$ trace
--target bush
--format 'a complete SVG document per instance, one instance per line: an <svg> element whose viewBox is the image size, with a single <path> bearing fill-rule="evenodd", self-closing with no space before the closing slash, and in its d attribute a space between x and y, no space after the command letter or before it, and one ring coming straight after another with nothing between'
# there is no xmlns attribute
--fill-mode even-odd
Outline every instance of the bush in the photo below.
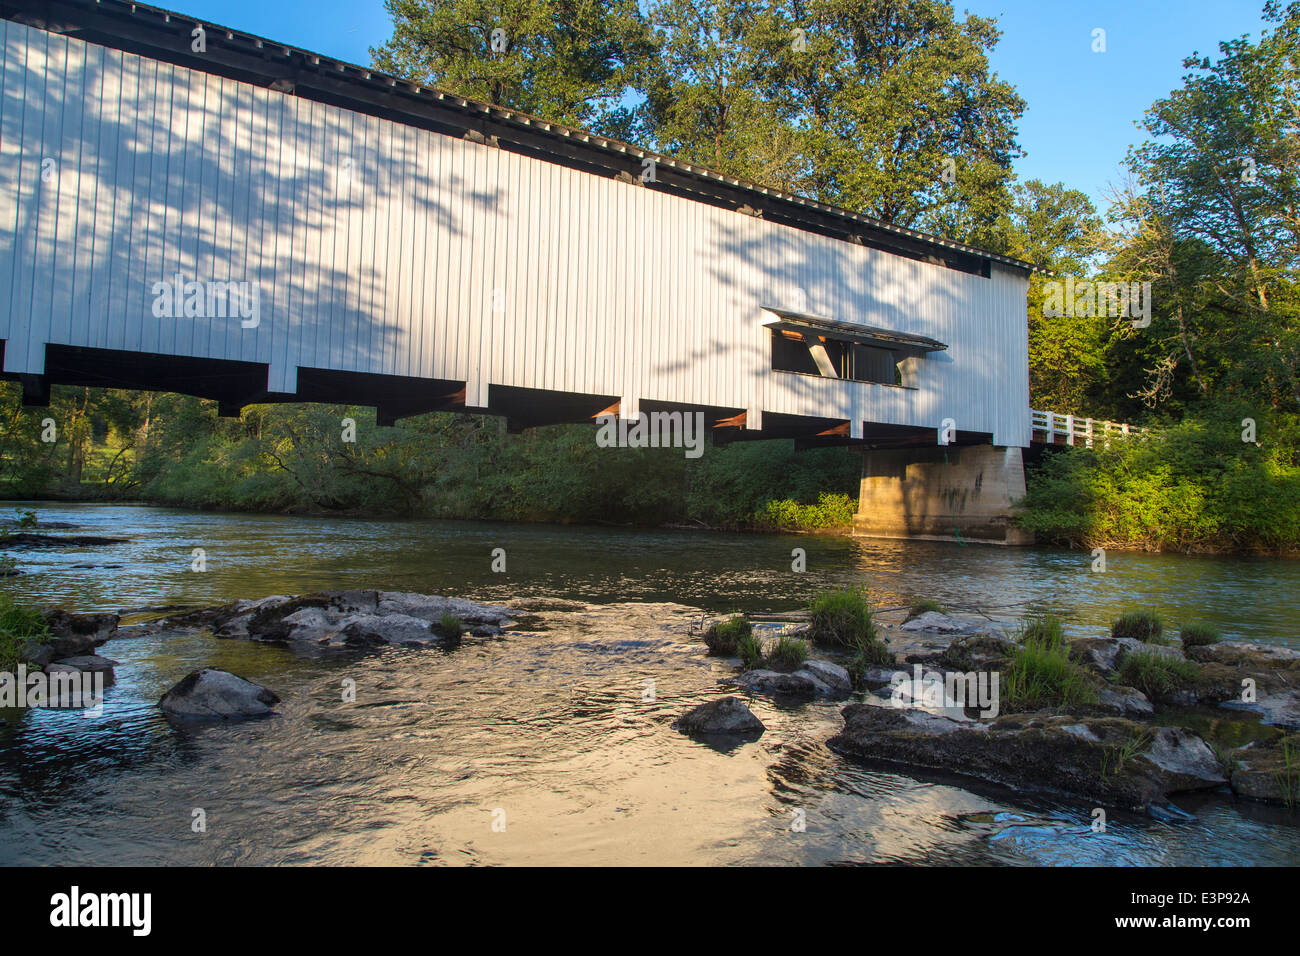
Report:
<svg viewBox="0 0 1300 956"><path fill-rule="evenodd" d="M1133 638L1147 643L1168 644L1169 640L1162 638L1163 624L1156 613L1145 611L1123 613L1112 625L1111 634L1112 638Z"/></svg>
<svg viewBox="0 0 1300 956"><path fill-rule="evenodd" d="M766 658L769 665L778 670L795 670L807 659L809 651L807 641L792 635L781 635L774 643L768 652Z"/></svg>
<svg viewBox="0 0 1300 956"><path fill-rule="evenodd" d="M17 669L23 649L30 641L43 642L50 640L50 634L44 618L39 611L17 604L9 594L0 594L0 671L13 673Z"/></svg>
<svg viewBox="0 0 1300 956"><path fill-rule="evenodd" d="M1183 628L1180 632L1180 640L1184 648L1209 645L1217 643L1222 639L1219 632L1212 627L1200 625L1190 625Z"/></svg>
<svg viewBox="0 0 1300 956"><path fill-rule="evenodd" d="M704 633L704 639L710 655L723 656L737 656L739 642L744 637L748 637L752 632L752 626L744 615L736 615L726 620L713 624Z"/></svg>
<svg viewBox="0 0 1300 956"><path fill-rule="evenodd" d="M1149 652L1126 654L1116 674L1119 683L1136 688L1153 700L1165 699L1177 691L1190 688L1198 679L1201 669L1194 663Z"/></svg>
<svg viewBox="0 0 1300 956"><path fill-rule="evenodd" d="M848 495L822 492L815 504L805 504L789 499L767 501L753 516L752 525L756 528L766 530L814 530L824 528L851 526L856 509L856 502Z"/></svg>

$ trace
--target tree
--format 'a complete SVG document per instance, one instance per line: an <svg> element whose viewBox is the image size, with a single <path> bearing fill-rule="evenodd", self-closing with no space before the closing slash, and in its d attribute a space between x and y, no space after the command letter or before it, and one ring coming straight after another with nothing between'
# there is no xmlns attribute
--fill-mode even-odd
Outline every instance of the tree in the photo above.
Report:
<svg viewBox="0 0 1300 956"><path fill-rule="evenodd" d="M376 69L471 98L537 115L559 123L625 138L634 133L635 113L625 100L653 49L647 25L634 0L384 0L395 27L391 39L371 52Z"/></svg>

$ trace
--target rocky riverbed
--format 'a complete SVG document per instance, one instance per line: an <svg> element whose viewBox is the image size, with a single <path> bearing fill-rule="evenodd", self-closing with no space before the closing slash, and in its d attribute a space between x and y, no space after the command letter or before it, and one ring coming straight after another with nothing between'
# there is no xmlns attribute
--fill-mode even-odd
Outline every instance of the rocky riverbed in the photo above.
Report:
<svg viewBox="0 0 1300 956"><path fill-rule="evenodd" d="M1159 810L1183 792L1225 790L1247 800L1294 806L1300 783L1300 652L1242 641L1184 647L1102 635L1073 637L1067 655L1096 692L1069 706L1009 707L996 691L1023 649L1020 635L992 625L928 611L906 622L880 625L893 663L854 668L844 654L822 650L795 666L735 667L722 683L732 693L684 713L675 725L684 733L753 741L765 731L746 703L763 696L797 707L801 700L845 700L843 728L826 742L831 749L851 758L926 773L956 774L1020 790L1054 793L1100 806ZM397 647L452 648L468 638L499 639L514 625L507 607L420 593L355 590L273 596L199 609L171 609L120 629L118 614L76 614L48 607L42 611L51 638L23 648L21 663L48 673L100 673L111 683L115 661L97 652L103 644L137 629L184 629L211 634L214 639L255 641L342 653ZM165 693L158 705L170 719L223 720L273 716L280 699L275 690L213 667L192 672ZM1183 681L1142 689L1124 684L1120 677L1138 672L1125 659L1178 662ZM806 624L756 625L770 638L806 635Z"/></svg>

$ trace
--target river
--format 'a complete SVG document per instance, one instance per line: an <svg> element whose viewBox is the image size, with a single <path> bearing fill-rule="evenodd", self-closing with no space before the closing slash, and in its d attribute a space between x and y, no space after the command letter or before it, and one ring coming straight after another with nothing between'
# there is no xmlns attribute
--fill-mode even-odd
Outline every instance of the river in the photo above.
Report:
<svg viewBox="0 0 1300 956"><path fill-rule="evenodd" d="M25 573L0 583L16 596L85 611L224 602L233 598L363 587L455 595L515 607L526 630L444 651L404 649L326 654L192 635L118 637L100 650L120 664L100 715L47 710L0 714L0 864L837 864L879 862L938 864L1300 864L1300 814L1208 794L1178 801L1191 818L1176 823L1112 813L1104 833L1092 832L1090 808L930 775L920 777L848 761L824 746L841 725L838 703L751 704L769 729L758 741L724 749L680 735L669 724L692 705L717 697L728 664L707 656L688 630L705 612L788 612L830 586L867 585L880 607L896 607L915 594L1007 622L1039 609L1060 613L1076 633L1099 631L1122 609L1154 608L1170 623L1211 623L1230 637L1300 646L1295 624L1300 561L1111 553L1101 574L1087 552L845 538L434 521L215 514L147 506L33 503L43 521L74 522L78 533L126 537L124 545L14 554ZM238 724L173 727L157 712L157 699L174 682L201 665L221 667L270 686L284 699L275 718ZM807 571L791 571L794 548L806 549ZM492 571L494 548L505 551L505 573ZM343 701L345 681L356 681L356 703ZM193 571L194 549L203 549L206 571Z"/></svg>

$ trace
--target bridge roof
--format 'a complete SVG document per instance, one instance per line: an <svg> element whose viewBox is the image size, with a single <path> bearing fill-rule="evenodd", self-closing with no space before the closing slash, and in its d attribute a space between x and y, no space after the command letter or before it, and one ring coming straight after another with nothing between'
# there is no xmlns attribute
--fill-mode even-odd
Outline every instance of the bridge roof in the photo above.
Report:
<svg viewBox="0 0 1300 956"><path fill-rule="evenodd" d="M172 11L124 0L0 0L0 16L48 31L386 119L484 143L603 176L639 182L644 159L655 162L656 181L644 186L685 198L756 215L770 221L968 273L988 275L990 262L1032 272L1030 263L899 226L765 186L594 133L565 126L504 107L484 103ZM207 52L191 53L190 31L199 24L208 32Z"/></svg>

